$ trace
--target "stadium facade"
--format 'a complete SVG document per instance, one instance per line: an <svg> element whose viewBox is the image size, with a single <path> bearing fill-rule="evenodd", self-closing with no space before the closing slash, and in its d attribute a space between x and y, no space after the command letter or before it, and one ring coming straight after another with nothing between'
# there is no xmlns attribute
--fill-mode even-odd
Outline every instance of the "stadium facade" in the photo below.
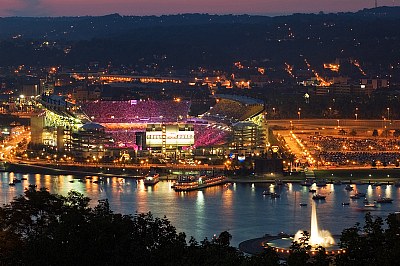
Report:
<svg viewBox="0 0 400 266"><path fill-rule="evenodd" d="M253 153L263 152L268 146L267 127L264 117L264 103L247 97L231 95L218 95L216 104L200 118L189 118L190 101L184 101L179 99L158 101L149 100L107 101L88 101L75 106L61 97L53 95L47 96L43 94L39 101L45 109L38 117L32 117L32 143L52 147L60 151L67 151L80 156L102 156L106 154L103 149L149 151L166 156L173 156L190 154L192 150L198 148L223 145L229 153L235 153L245 155ZM102 136L95 138L89 138L89 134L94 134L93 127L83 126L88 123L95 123L102 126L97 131ZM83 152L83 146L87 149ZM89 141L90 145L86 145Z"/></svg>

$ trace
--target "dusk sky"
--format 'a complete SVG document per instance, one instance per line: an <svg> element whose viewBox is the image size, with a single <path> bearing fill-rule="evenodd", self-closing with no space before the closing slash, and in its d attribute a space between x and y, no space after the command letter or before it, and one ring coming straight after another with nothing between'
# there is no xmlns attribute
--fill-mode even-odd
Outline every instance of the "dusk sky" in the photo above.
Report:
<svg viewBox="0 0 400 266"><path fill-rule="evenodd" d="M102 15L114 13L118 13L122 15L158 15L167 14L190 13L231 14L249 14L274 15L296 13L307 13L323 11L323 12L356 11L361 9L374 7L375 0L0 0L0 17L15 16L72 16L95 15ZM378 0L378 5L385 5L390 6L400 4L400 0Z"/></svg>

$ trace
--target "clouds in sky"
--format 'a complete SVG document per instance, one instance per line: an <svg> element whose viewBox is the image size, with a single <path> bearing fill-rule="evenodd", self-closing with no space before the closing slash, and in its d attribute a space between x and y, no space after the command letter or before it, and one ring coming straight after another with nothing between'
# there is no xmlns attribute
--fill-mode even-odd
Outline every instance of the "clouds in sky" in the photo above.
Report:
<svg viewBox="0 0 400 266"><path fill-rule="evenodd" d="M277 14L285 14L307 12L305 13L324 11L324 12L355 11L365 8L370 8L374 6L375 0L1 0L0 9L0 16L68 16L101 15L115 13L119 13L122 15L156 15L167 14L190 13L231 14L260 14L264 15ZM379 5L385 5L392 6L393 0L378 0ZM394 0L396 5L400 5L400 0Z"/></svg>
<svg viewBox="0 0 400 266"><path fill-rule="evenodd" d="M50 15L48 10L43 4L44 0L1 0L6 2L0 6L0 15L11 16L46 16Z"/></svg>

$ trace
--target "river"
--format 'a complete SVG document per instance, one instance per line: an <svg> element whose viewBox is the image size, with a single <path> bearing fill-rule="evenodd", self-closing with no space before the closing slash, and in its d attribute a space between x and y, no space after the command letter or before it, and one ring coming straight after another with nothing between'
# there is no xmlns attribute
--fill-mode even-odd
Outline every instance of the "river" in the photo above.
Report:
<svg viewBox="0 0 400 266"><path fill-rule="evenodd" d="M29 184L35 184L38 188L43 187L48 188L50 192L65 195L71 190L75 190L84 194L92 199L91 205L95 205L99 199L107 198L113 211L126 214L151 211L155 216L160 217L166 216L179 232L185 232L188 240L191 235L199 241L225 230L229 231L233 236L231 244L236 247L240 242L252 238L260 237L267 233L275 235L280 232L294 234L300 229L310 231L310 222L311 204L317 204L317 214L320 228L327 230L336 235L340 234L342 230L364 221L365 212L360 210L364 207L363 199L351 200L348 196L354 193L345 190L345 185L337 185L329 184L323 188L318 188L318 193L326 195L326 200L316 202L312 199L307 187L303 187L298 184L288 184L284 186L276 186L264 183L234 183L229 186L218 186L190 192L175 192L171 187L172 181L161 181L153 187L145 187L141 180L118 178L105 178L105 183L95 183L96 177L92 179L85 179L81 182L72 176L55 176L35 174L18 174L3 172L0 179L0 204L8 203L15 197L22 194ZM371 213L385 218L390 212L400 211L400 188L390 185L374 186L366 184L362 185L353 185L357 191L367 193L367 198L371 201L380 197L391 197L394 201L390 204L381 204ZM261 195L266 189L279 193L281 197L274 199ZM14 178L27 178L14 186L8 186ZM309 205L301 207L298 203L306 203ZM351 204L343 206L344 201Z"/></svg>

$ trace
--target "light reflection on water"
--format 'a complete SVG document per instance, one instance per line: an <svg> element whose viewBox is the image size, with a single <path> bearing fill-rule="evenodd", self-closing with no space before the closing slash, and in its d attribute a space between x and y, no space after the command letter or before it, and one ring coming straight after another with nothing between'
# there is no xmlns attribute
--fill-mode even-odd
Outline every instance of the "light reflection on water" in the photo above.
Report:
<svg viewBox="0 0 400 266"><path fill-rule="evenodd" d="M259 237L267 233L276 234L282 231L293 234L299 230L310 230L311 203L315 203L317 207L319 225L321 229L328 230L335 235L339 235L343 229L353 226L357 222L363 222L366 213L358 210L364 206L363 198L353 200L348 197L354 193L344 190L345 185L328 185L324 188L317 188L317 192L327 196L325 201L315 201L311 199L312 194L308 189L297 184L288 184L288 186L276 186L268 184L247 184L235 183L230 186L217 186L198 191L186 192L175 192L171 187L172 181L162 181L153 187L145 187L142 181L133 179L124 179L115 177L105 178L103 182L95 183L100 180L97 176L92 179L83 179L82 182L72 176L28 175L8 173L0 173L0 204L8 203L15 197L22 194L29 184L35 184L38 188L47 187L51 192L65 195L72 189L82 193L92 199L91 205L95 205L99 199L108 199L112 210L126 214L151 211L157 218L166 216L177 229L186 233L188 240L191 235L199 241L225 230L229 231L233 235L232 244L236 246L242 241L252 238ZM375 186L358 184L355 188L358 192L366 192L368 201L372 202L380 196L394 198L393 203L380 205L373 214L384 218L391 212L398 211L400 206L400 189L390 185ZM268 190L281 194L280 198L272 199L268 196L261 195L264 190ZM28 179L12 187L8 185L14 177L19 179L23 177ZM307 207L300 207L298 203L308 203ZM350 206L342 206L345 202L350 202Z"/></svg>

